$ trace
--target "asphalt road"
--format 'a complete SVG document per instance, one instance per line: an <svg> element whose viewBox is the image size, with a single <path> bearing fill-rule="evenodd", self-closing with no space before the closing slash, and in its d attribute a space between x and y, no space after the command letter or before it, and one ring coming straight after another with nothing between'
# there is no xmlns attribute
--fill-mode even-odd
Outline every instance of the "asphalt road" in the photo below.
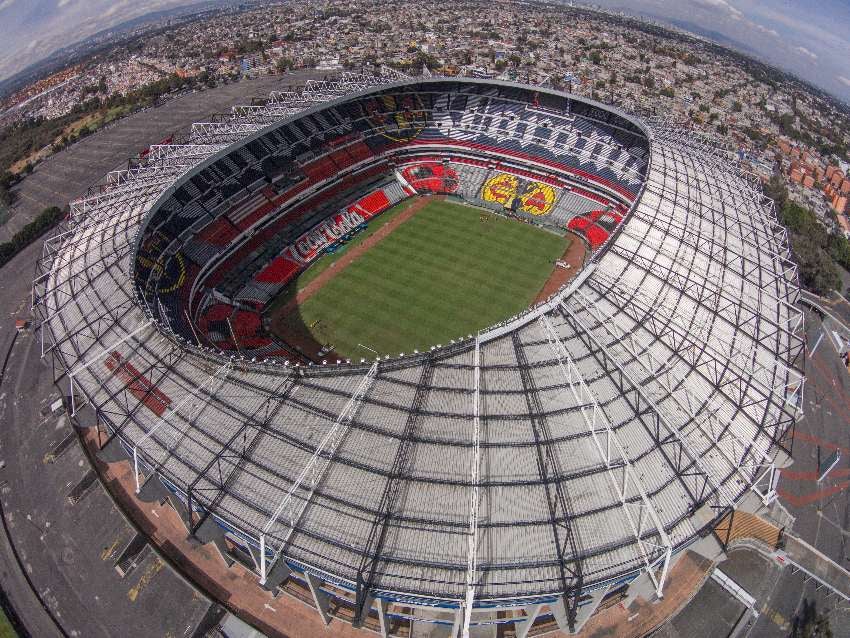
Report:
<svg viewBox="0 0 850 638"><path fill-rule="evenodd" d="M850 567L850 548L846 545L850 532L850 401L850 377L840 357L846 346L848 336L842 328L830 320L823 322L815 313L805 312L808 353L806 361L806 384L803 409L805 416L797 423L793 447L794 464L782 473L778 488L781 502L795 518L794 533L846 568ZM812 583L800 586L803 577L786 572L782 574L771 601L771 606L784 614L799 613L804 598L814 598L823 611L829 610L833 633L837 636L850 636L850 615L846 604L839 598L825 599L823 591L815 592ZM820 465L836 448L840 448L843 457L829 476L820 483L816 482Z"/></svg>
<svg viewBox="0 0 850 638"><path fill-rule="evenodd" d="M32 246L4 268L0 285L0 298L8 312L0 329L0 354L5 355L14 339L0 391L0 458L5 464L0 473L0 497L5 528L0 545L0 582L18 616L32 636L118 636L133 628L130 635L167 636L191 635L207 613L211 603L164 566L152 551L143 554L138 564L122 577L115 569L116 561L135 534L97 480L92 480L90 466L66 417L41 414L62 393L54 384L50 358L41 359L40 343L30 333L15 337L14 317L27 316L32 263L41 247Z"/></svg>

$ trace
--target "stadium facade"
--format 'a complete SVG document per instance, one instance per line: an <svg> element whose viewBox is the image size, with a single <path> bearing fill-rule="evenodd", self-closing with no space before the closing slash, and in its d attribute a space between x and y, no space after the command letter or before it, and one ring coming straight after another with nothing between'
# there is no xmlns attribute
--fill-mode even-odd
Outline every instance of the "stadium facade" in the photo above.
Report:
<svg viewBox="0 0 850 638"><path fill-rule="evenodd" d="M777 469L787 462L803 386L797 273L772 205L726 151L698 134L655 119L644 120L577 96L498 80L345 75L339 82L309 82L303 92L273 94L263 106L244 106L145 151L127 170L114 172L73 205L67 225L45 244L33 290L44 356L53 356L67 377L70 408L81 426L97 425L110 433L101 454L131 460L140 499L169 498L193 536L243 556L271 592L290 579L305 583L325 619L332 599L341 617L386 633L395 614L425 609L463 633L479 624L510 623L524 636L542 616L553 617L564 631L577 631L608 594L629 584L630 595L662 596L669 568L683 550L712 540L711 529L722 516L737 508L757 509L774 501ZM421 353L324 364L264 331L262 310L292 279L338 238L404 198L437 192L579 234L591 252L585 267L560 291L514 318Z"/></svg>

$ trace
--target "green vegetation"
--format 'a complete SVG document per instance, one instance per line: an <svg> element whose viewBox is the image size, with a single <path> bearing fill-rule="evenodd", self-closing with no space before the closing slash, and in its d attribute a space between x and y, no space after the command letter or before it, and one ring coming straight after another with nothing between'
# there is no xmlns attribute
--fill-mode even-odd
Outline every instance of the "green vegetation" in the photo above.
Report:
<svg viewBox="0 0 850 638"><path fill-rule="evenodd" d="M0 267L9 262L13 257L49 229L61 221L64 215L62 210L54 206L43 210L34 220L25 226L13 236L11 240L0 244Z"/></svg>
<svg viewBox="0 0 850 638"><path fill-rule="evenodd" d="M15 630L12 624L6 614L0 609L0 638L18 638L18 634Z"/></svg>
<svg viewBox="0 0 850 638"><path fill-rule="evenodd" d="M823 295L840 288L841 280L837 263L850 271L850 242L842 235L829 233L811 210L789 200L782 176L775 175L765 187L765 194L776 202L780 222L787 227L792 250L798 265L801 284L808 289L817 294Z"/></svg>
<svg viewBox="0 0 850 638"><path fill-rule="evenodd" d="M518 313L532 303L568 244L566 239L534 227L463 205L434 200L341 272L299 307L301 319L320 343L331 344L337 352L354 360L371 354L356 345L361 343L381 353L408 353L459 338Z"/></svg>
<svg viewBox="0 0 850 638"><path fill-rule="evenodd" d="M753 127L748 127L744 129L744 133L753 141L758 143L765 141L765 136L757 129Z"/></svg>
<svg viewBox="0 0 850 638"><path fill-rule="evenodd" d="M12 203L12 194L9 189L13 185L14 181L12 174L7 171L3 171L0 175L0 211Z"/></svg>

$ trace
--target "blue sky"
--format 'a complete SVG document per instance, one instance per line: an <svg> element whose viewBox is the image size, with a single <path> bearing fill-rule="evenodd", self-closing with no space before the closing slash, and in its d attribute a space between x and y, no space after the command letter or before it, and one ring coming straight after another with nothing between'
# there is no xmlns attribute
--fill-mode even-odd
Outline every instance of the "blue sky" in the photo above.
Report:
<svg viewBox="0 0 850 638"><path fill-rule="evenodd" d="M593 0L600 6L677 22L688 22L719 33L745 46L773 65L786 69L850 103L850 0ZM0 0L0 79L4 79L61 47L128 19L161 9L190 4L188 0Z"/></svg>

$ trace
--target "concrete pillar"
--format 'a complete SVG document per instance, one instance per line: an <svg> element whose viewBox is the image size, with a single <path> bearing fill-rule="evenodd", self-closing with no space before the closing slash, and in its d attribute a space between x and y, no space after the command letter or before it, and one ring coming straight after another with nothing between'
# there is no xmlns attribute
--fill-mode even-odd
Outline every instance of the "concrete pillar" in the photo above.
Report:
<svg viewBox="0 0 850 638"><path fill-rule="evenodd" d="M388 604L384 599L377 598L375 601L376 609L377 607L380 629L380 635L384 638L389 638L389 632L390 620L387 615Z"/></svg>
<svg viewBox="0 0 850 638"><path fill-rule="evenodd" d="M709 560L716 562L722 562L726 560L727 556L722 547L715 534L711 533L688 546L689 550ZM680 552L672 557L670 567L671 569L675 561L679 559L684 552Z"/></svg>
<svg viewBox="0 0 850 638"><path fill-rule="evenodd" d="M137 497L141 501L149 503L162 503L169 499L172 493L168 491L158 478L154 475L146 479L142 485ZM182 516L186 509L181 503L182 508L178 510L185 523L185 516Z"/></svg>
<svg viewBox="0 0 850 638"><path fill-rule="evenodd" d="M557 601L549 604L550 609L552 612L558 626L561 631L566 634L571 634L572 633L569 623L566 602L566 597L561 596Z"/></svg>
<svg viewBox="0 0 850 638"><path fill-rule="evenodd" d="M331 621L331 616L329 612L330 606L330 600L328 595L321 591L321 581L316 577L308 572L304 572L304 576L313 597L316 608L321 618L325 625L329 625Z"/></svg>
<svg viewBox="0 0 850 638"><path fill-rule="evenodd" d="M102 461L106 463L114 463L127 460L129 458L125 449L121 444L119 438L114 435L105 440L102 448L96 452L96 456Z"/></svg>
<svg viewBox="0 0 850 638"><path fill-rule="evenodd" d="M640 575L629 584L626 596L622 602L623 606L628 607L639 596L650 602L656 601L656 588L646 571L642 571Z"/></svg>
<svg viewBox="0 0 850 638"><path fill-rule="evenodd" d="M586 600L578 607L575 622L574 633L578 633L587 621L595 612L601 602L610 589L610 585L595 590L589 594L591 600Z"/></svg>
<svg viewBox="0 0 850 638"><path fill-rule="evenodd" d="M260 553L259 548L249 543L245 543L244 546L250 555L254 564L254 570L259 573L261 562Z"/></svg>
<svg viewBox="0 0 850 638"><path fill-rule="evenodd" d="M374 596L369 593L366 593L365 598L361 612L357 617L353 618L352 625L356 628L361 628L364 624L370 613L374 600Z"/></svg>
<svg viewBox="0 0 850 638"><path fill-rule="evenodd" d="M211 516L207 516L203 522L195 532L195 536L202 544L213 543L225 564L229 567L233 564L234 559L230 556L225 538L224 532L220 526L213 520Z"/></svg>
<svg viewBox="0 0 850 638"><path fill-rule="evenodd" d="M451 634L452 638L461 638L462 628L463 622L464 610L463 606L459 606L456 611Z"/></svg>
<svg viewBox="0 0 850 638"><path fill-rule="evenodd" d="M526 616L525 620L521 620L514 623L516 638L527 638L527 636L542 608L544 604L534 604L525 607L524 609Z"/></svg>
<svg viewBox="0 0 850 638"><path fill-rule="evenodd" d="M267 573L266 582L262 586L265 590L272 592L276 597L279 587L290 577L291 570L281 556ZM260 560L259 551L252 548L252 555L258 564Z"/></svg>

